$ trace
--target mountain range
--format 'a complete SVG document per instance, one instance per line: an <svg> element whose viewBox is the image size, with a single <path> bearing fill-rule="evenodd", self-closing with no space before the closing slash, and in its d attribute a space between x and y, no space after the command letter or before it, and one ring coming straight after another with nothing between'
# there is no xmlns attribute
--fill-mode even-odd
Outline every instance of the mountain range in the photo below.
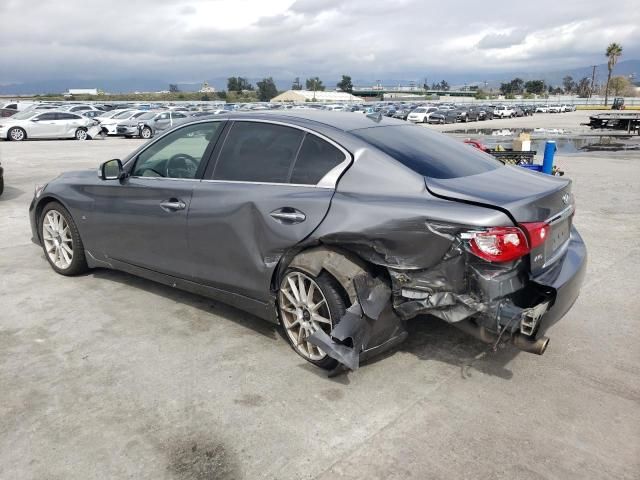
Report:
<svg viewBox="0 0 640 480"><path fill-rule="evenodd" d="M132 77L131 78L82 80L70 78L64 79L41 80L0 86L0 95L27 95L65 92L70 88L96 88L113 93L141 91L145 92L167 90L170 83L177 83L180 90L188 92L200 90L201 83L181 83L169 78L145 77ZM413 78L408 75L393 75L397 78L382 78L381 83L386 86L397 85L408 85L411 81L421 85L426 77L428 83L446 80L451 86L477 85L495 88L502 82L506 82L517 77L527 80L542 79L547 84L556 86L562 84L562 78L569 74L576 82L585 77L592 78L592 65L561 71L540 71L489 73L479 75L472 72L462 73L426 72ZM632 59L621 61L616 65L613 75L633 76L636 81L640 80L640 60ZM208 78L207 82L218 90L226 90L227 76ZM596 83L605 83L607 75L607 65L604 63L596 66ZM378 79L353 77L354 86L373 86ZM290 89L293 79L275 78L275 82L279 90ZM339 79L335 78L322 78L323 82L327 89L333 89ZM248 80L254 85L262 78L255 77ZM304 76L299 77L304 81Z"/></svg>

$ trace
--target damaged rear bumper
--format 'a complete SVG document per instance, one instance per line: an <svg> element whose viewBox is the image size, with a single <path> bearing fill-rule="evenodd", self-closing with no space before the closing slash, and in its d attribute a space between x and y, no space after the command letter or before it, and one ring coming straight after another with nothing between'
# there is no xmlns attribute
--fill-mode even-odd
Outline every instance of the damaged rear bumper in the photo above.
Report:
<svg viewBox="0 0 640 480"><path fill-rule="evenodd" d="M353 279L357 300L328 335L319 330L309 340L349 369L359 368L359 361L391 348L404 340L407 335L403 322L420 314L430 314L446 321L488 343L511 339L516 346L525 351L542 354L549 342L544 333L566 314L577 298L586 273L587 255L585 244L576 229L572 227L566 252L554 265L542 274L534 277L529 274L522 260L506 265L472 262L459 245L454 246L441 262L432 268L423 270L388 269L391 279L391 289L383 280L366 275L361 275Z"/></svg>

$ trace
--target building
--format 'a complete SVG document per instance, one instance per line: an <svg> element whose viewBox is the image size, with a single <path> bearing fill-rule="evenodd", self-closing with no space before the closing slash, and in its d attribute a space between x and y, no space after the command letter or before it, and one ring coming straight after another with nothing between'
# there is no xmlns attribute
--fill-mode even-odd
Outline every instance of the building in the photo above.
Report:
<svg viewBox="0 0 640 480"><path fill-rule="evenodd" d="M215 93L215 88L211 86L209 86L208 82L205 81L202 85L201 90L200 88L199 93Z"/></svg>
<svg viewBox="0 0 640 480"><path fill-rule="evenodd" d="M349 102L358 103L363 102L363 99L346 92L328 91L293 90L288 90L271 99L271 102L289 102L293 103L316 102L324 103L339 102Z"/></svg>
<svg viewBox="0 0 640 480"><path fill-rule="evenodd" d="M98 89L96 88L90 88L88 89L69 89L67 93L67 95L98 95Z"/></svg>

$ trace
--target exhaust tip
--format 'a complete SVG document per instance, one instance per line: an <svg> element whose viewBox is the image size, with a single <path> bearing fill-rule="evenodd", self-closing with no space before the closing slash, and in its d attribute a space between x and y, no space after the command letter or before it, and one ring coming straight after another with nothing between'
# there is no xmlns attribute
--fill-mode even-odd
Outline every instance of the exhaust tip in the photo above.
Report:
<svg viewBox="0 0 640 480"><path fill-rule="evenodd" d="M532 340L522 335L518 334L513 337L513 344L518 348L523 351L539 355L543 355L547 348L550 340L548 337L544 336L536 340Z"/></svg>

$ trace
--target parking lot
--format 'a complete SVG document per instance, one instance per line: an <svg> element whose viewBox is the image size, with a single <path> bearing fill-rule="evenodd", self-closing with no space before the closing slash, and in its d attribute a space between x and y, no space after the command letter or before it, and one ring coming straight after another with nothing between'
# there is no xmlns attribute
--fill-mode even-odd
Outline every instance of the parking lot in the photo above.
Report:
<svg viewBox="0 0 640 480"><path fill-rule="evenodd" d="M5 169L5 191L0 201L0 479L93 479L116 478L153 479L428 479L633 479L640 470L640 346L640 309L638 269L640 262L640 152L580 153L558 156L558 165L573 180L577 204L576 224L589 248L589 270L579 300L565 318L548 332L552 342L543 357L505 348L493 353L485 345L432 317L411 320L409 339L395 350L349 374L331 378L293 353L277 328L253 316L212 301L118 272L99 270L71 279L53 273L40 248L32 244L27 211L34 187L67 170L94 168L104 160L122 157L139 145L142 140L109 138L104 140L0 142L0 161ZM490 127L575 128L589 113L574 112L492 121ZM463 128L460 124L430 127L449 130Z"/></svg>

